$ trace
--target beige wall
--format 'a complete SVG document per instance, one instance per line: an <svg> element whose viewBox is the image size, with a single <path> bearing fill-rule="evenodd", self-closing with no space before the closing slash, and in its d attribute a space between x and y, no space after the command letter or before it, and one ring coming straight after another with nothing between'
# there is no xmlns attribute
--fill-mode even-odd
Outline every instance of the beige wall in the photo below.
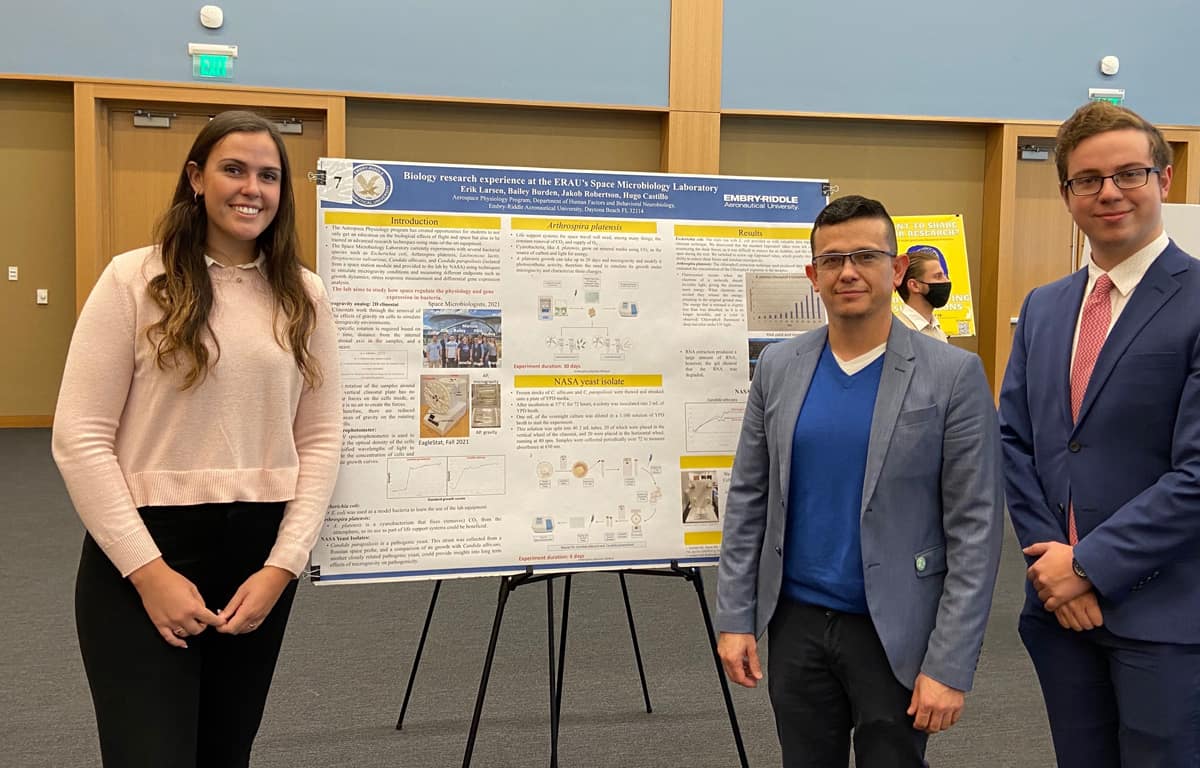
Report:
<svg viewBox="0 0 1200 768"><path fill-rule="evenodd" d="M347 104L346 156L353 158L394 161L571 168L594 170L619 170L653 172L659 170L662 114L479 105L450 105L350 100Z"/></svg>
<svg viewBox="0 0 1200 768"><path fill-rule="evenodd" d="M859 194L881 200L892 215L947 214L963 214L971 284L976 306L977 333L989 332L979 324L978 302L980 279L986 128L972 125L825 119L803 119L725 116L721 122L721 174L757 176L827 178L838 188L833 196ZM976 351L977 339L956 339L955 344Z"/></svg>
<svg viewBox="0 0 1200 768"><path fill-rule="evenodd" d="M0 272L0 426L44 425L54 409L63 365L74 321L74 272L75 266L73 212L74 178L72 86L68 83L27 83L0 80L0 168L5 176L0 186L0 221L5 222ZM39 306L34 302L37 287L49 289L49 305ZM7 278L8 266L19 267L19 280L11 283Z"/></svg>

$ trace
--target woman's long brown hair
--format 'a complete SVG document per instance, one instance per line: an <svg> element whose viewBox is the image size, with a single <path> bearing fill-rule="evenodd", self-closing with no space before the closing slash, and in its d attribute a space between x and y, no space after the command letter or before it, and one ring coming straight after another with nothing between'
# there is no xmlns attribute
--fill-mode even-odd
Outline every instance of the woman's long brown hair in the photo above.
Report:
<svg viewBox="0 0 1200 768"><path fill-rule="evenodd" d="M272 123L252 111L228 111L215 116L197 136L183 166L170 207L157 224L155 235L165 272L149 281L148 292L164 313L162 318L147 329L147 339L155 346L157 366L161 369L183 365L185 391L203 379L220 354L220 345L208 324L213 302L213 291L204 257L207 228L207 217L204 202L196 199L187 171L191 162L203 169L213 146L232 132L267 133L276 145L281 161L280 197L276 215L270 225L257 237L257 247L264 255L264 272L276 303L276 312L282 312L287 321L275 330L276 342L292 352L299 370L308 386L318 386L320 379L319 367L309 354L308 343L316 323L316 308L304 285L295 226L295 208L289 160L281 135ZM204 337L206 331L214 346L215 357L211 357Z"/></svg>

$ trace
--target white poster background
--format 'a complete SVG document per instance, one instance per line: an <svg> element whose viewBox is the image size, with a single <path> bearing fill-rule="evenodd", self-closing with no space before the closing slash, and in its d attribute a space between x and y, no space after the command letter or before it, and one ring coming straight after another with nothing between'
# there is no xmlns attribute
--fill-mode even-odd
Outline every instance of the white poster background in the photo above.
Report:
<svg viewBox="0 0 1200 768"><path fill-rule="evenodd" d="M808 224L825 203L828 185L821 180L783 180L389 163L337 159L320 163L318 263L337 318L344 388L345 434L341 471L324 529L313 554L313 578L318 583L444 578L538 570L584 570L716 562L730 471L753 363L762 345L810 327L824 318L801 272L809 260ZM794 303L779 291L799 285Z"/></svg>

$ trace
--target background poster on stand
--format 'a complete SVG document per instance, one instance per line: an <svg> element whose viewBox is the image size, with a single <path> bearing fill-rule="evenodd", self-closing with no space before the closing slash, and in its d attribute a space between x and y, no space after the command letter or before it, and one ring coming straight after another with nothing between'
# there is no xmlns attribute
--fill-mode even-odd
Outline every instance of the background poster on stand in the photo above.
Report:
<svg viewBox="0 0 1200 768"><path fill-rule="evenodd" d="M897 230L898 252L903 254L913 248L924 246L935 248L941 257L943 267L952 284L951 295L947 304L934 312L934 316L948 337L970 337L976 334L969 271L962 217L958 214L945 215L898 216L892 217ZM893 311L898 311L902 302L897 294L893 294Z"/></svg>
<svg viewBox="0 0 1200 768"><path fill-rule="evenodd" d="M716 562L730 473L752 368L763 345L824 323L823 309L802 272L809 260L809 224L826 203L826 181L455 166L323 158L318 171L318 263L339 327L345 422L341 471L324 529L313 553L313 579L320 583L447 578L538 570L576 571Z"/></svg>

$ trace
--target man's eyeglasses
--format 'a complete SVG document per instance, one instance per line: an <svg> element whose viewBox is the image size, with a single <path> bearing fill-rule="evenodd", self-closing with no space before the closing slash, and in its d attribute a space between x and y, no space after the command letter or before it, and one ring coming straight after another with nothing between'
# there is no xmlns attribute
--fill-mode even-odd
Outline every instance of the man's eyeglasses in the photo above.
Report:
<svg viewBox="0 0 1200 768"><path fill-rule="evenodd" d="M858 268L869 268L882 263L887 259L893 258L896 254L872 249L866 249L847 253L827 253L813 257L813 266L818 271L842 271L847 257Z"/></svg>
<svg viewBox="0 0 1200 768"><path fill-rule="evenodd" d="M1143 167L1124 170L1107 176L1088 176L1067 180L1064 184L1074 196L1091 196L1099 194L1106 179L1111 179L1118 189L1127 190L1139 188L1147 185L1150 173L1162 174L1158 167Z"/></svg>

